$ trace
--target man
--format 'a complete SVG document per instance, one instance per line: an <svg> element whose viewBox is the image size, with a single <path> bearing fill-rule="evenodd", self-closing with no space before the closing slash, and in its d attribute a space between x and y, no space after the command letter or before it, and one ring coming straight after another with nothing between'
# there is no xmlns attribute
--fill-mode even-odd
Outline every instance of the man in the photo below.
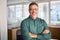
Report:
<svg viewBox="0 0 60 40"><path fill-rule="evenodd" d="M38 4L34 2L32 2L29 6L29 13L30 13L29 17L22 21L21 26L21 33L22 37L21 35L22 39L23 40L50 40L51 38L50 32L46 23L43 19L37 17L38 15Z"/></svg>

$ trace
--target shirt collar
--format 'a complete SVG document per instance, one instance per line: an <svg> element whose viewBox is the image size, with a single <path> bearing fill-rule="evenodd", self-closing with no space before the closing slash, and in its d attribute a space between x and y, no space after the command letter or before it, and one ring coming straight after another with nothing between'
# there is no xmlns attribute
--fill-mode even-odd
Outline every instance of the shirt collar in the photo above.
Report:
<svg viewBox="0 0 60 40"><path fill-rule="evenodd" d="M38 18L38 17L35 19L33 19L30 15L29 18L33 20L37 20Z"/></svg>

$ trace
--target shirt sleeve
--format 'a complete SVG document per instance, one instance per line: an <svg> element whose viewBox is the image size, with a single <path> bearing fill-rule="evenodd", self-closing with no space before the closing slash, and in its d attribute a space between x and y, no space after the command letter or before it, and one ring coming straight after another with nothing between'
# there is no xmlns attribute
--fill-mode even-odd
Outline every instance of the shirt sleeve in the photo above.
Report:
<svg viewBox="0 0 60 40"><path fill-rule="evenodd" d="M26 40L31 40L31 37L29 37L29 31L27 26L27 22L26 21L22 21L21 26L21 34L23 39Z"/></svg>
<svg viewBox="0 0 60 40"><path fill-rule="evenodd" d="M37 38L40 39L44 39L48 40L51 39L51 32L49 31L49 33L47 34L41 34L43 33L37 34ZM44 31L46 29L48 29L49 30L49 29L46 22L43 20Z"/></svg>
<svg viewBox="0 0 60 40"><path fill-rule="evenodd" d="M48 26L46 22L46 21L43 20L43 24L44 28L45 29L49 30Z"/></svg>

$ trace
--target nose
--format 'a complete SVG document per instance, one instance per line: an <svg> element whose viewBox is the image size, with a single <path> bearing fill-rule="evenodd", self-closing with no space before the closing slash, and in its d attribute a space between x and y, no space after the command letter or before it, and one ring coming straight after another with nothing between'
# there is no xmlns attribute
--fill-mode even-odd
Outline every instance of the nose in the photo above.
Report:
<svg viewBox="0 0 60 40"><path fill-rule="evenodd" d="M35 10L34 8L33 12L37 11Z"/></svg>

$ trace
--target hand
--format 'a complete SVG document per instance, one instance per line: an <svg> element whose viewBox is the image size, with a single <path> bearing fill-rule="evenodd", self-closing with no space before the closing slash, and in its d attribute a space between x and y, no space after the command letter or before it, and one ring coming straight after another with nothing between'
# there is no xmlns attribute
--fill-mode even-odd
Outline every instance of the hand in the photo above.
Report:
<svg viewBox="0 0 60 40"><path fill-rule="evenodd" d="M46 34L50 33L49 32L49 30L45 30L41 33Z"/></svg>
<svg viewBox="0 0 60 40"><path fill-rule="evenodd" d="M29 33L29 36L32 38L37 38L37 35L35 34Z"/></svg>

